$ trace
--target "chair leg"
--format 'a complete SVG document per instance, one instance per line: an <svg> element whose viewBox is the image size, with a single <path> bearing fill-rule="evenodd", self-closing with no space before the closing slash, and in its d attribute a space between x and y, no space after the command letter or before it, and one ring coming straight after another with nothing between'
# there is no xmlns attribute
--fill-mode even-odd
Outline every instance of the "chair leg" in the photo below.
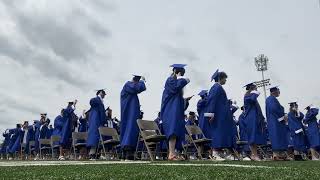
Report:
<svg viewBox="0 0 320 180"><path fill-rule="evenodd" d="M146 141L145 144L145 145L147 149L149 155L151 159L151 161L155 161L155 157L154 157L150 148L147 143Z"/></svg>
<svg viewBox="0 0 320 180"><path fill-rule="evenodd" d="M102 145L104 156L107 157L106 149L104 144L103 143L102 141Z"/></svg>

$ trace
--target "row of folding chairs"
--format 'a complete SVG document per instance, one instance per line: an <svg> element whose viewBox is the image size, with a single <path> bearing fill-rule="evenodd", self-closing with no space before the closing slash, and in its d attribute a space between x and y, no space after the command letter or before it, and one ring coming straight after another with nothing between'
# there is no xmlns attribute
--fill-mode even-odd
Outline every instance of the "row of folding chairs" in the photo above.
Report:
<svg viewBox="0 0 320 180"><path fill-rule="evenodd" d="M114 155L112 156L118 157L118 151L117 153L116 148L120 143L120 137L116 129L112 128L104 127L100 127L99 130L100 137L100 141L99 144L102 150L104 155L106 156L109 154ZM59 150L60 146L59 142L60 142L61 137L59 136L51 136L51 138L49 139L39 139L39 159L43 159L44 155L51 154L52 159L55 159L56 155L55 154L55 150ZM73 152L74 158L75 160L78 157L77 150L80 147L85 147L87 143L88 133L86 132L73 132L72 135L72 145L70 151L71 152ZM35 150L35 141L30 141L29 144L29 154ZM26 147L26 144L22 144L21 147L20 151L20 155L21 159L25 159L23 157L25 151L24 151ZM108 153L106 146L112 147L112 151ZM106 138L104 137L110 137L106 140L103 140ZM43 153L46 152L46 154Z"/></svg>

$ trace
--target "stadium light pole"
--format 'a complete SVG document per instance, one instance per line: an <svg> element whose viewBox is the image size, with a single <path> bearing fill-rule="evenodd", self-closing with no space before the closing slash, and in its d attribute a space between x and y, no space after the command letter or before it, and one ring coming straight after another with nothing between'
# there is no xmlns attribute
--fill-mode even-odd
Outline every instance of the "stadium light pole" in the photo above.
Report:
<svg viewBox="0 0 320 180"><path fill-rule="evenodd" d="M262 81L260 81L261 83L261 87L263 87L265 99L267 98L266 90L266 86L270 85L270 82L269 84L270 79L266 80L265 79L264 72L268 70L268 64L269 60L268 57L263 54L261 54L256 57L255 58L255 65L257 69L258 72L259 70L262 74Z"/></svg>

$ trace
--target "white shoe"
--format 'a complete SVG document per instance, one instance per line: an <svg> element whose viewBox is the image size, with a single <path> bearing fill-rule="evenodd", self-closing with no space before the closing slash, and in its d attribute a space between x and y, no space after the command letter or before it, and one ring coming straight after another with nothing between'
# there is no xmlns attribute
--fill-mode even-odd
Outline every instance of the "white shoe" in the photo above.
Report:
<svg viewBox="0 0 320 180"><path fill-rule="evenodd" d="M107 157L106 157L102 155L101 155L99 159L102 160L107 160Z"/></svg>
<svg viewBox="0 0 320 180"><path fill-rule="evenodd" d="M312 158L312 161L319 161L320 159L318 158Z"/></svg>
<svg viewBox="0 0 320 180"><path fill-rule="evenodd" d="M39 160L39 156L38 153L34 159L35 161Z"/></svg>
<svg viewBox="0 0 320 180"><path fill-rule="evenodd" d="M225 161L225 159L221 157L218 153L214 152L213 151L211 159L214 161Z"/></svg>
<svg viewBox="0 0 320 180"><path fill-rule="evenodd" d="M11 157L7 160L12 161L14 159Z"/></svg>
<svg viewBox="0 0 320 180"><path fill-rule="evenodd" d="M195 160L198 159L194 156L190 156L189 159L191 160Z"/></svg>
<svg viewBox="0 0 320 180"><path fill-rule="evenodd" d="M228 161L234 161L235 159L236 158L232 155L229 155L224 158L224 159Z"/></svg>
<svg viewBox="0 0 320 180"><path fill-rule="evenodd" d="M241 160L245 161L250 161L252 160L248 157L246 157Z"/></svg>
<svg viewBox="0 0 320 180"><path fill-rule="evenodd" d="M58 160L61 161L65 161L65 158L63 156L59 156Z"/></svg>

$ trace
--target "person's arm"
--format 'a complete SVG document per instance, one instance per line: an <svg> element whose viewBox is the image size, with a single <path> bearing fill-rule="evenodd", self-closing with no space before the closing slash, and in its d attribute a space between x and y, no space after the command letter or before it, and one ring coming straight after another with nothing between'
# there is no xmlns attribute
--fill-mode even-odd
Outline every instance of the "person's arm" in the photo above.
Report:
<svg viewBox="0 0 320 180"><path fill-rule="evenodd" d="M138 94L146 90L146 87L144 81L140 80L142 81L136 82L138 83L133 82L129 82L124 86L124 90L129 94Z"/></svg>
<svg viewBox="0 0 320 180"><path fill-rule="evenodd" d="M217 103L217 99L219 96L221 92L221 86L216 87L218 88L213 89L210 93L208 97L207 106L206 104L207 110L207 111L208 112L204 113L204 117L210 118L209 119L210 123L211 122L213 121L215 116Z"/></svg>

